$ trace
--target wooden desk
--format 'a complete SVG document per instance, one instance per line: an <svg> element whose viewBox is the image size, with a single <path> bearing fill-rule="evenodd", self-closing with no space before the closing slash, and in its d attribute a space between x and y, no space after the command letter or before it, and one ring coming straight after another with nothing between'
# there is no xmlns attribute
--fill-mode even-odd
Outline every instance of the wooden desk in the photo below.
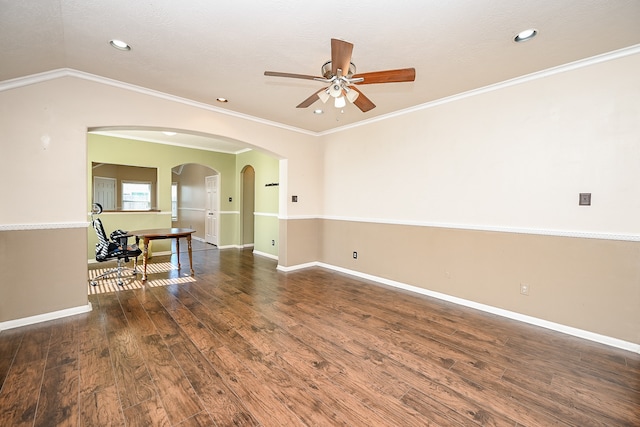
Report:
<svg viewBox="0 0 640 427"><path fill-rule="evenodd" d="M139 244L139 240L143 238L143 274L142 281L147 281L147 271L148 245L150 241L161 239L176 239L176 246L178 265L178 269L180 269L180 257L179 240L181 237L185 237L187 241L191 276L194 275L192 260L192 249L191 238L195 230L187 228L166 228L162 229L135 230L127 233L130 235L136 236L136 244Z"/></svg>

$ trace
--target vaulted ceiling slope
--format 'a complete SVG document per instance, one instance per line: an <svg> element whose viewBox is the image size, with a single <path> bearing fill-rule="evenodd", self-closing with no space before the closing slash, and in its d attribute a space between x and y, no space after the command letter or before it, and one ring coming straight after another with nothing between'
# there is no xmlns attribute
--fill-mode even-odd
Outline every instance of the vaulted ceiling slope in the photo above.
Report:
<svg viewBox="0 0 640 427"><path fill-rule="evenodd" d="M376 0L366 2L277 0L265 1L156 0L152 1L109 0L0 0L0 82L59 69L70 69L115 80L311 132L324 132L529 74L640 44L640 0L538 0L534 1L506 0L403 0L395 2ZM352 61L360 72L415 67L416 82L366 85L366 95L378 106L365 114L349 103L341 110L317 100L309 109L295 107L323 84L319 82L263 76L266 70L321 76L321 66L330 59L330 38L344 39L354 44ZM536 28L539 36L522 44L512 40L521 29ZM113 39L125 40L132 48L129 52L114 49L108 42ZM215 101L219 96L230 100L224 104ZM325 114L312 114L315 108L323 109Z"/></svg>

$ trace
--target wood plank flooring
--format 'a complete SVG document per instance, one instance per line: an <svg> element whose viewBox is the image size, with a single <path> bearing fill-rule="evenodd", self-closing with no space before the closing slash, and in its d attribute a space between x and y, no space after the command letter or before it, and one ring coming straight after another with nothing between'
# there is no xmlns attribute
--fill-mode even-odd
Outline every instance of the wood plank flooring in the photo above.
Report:
<svg viewBox="0 0 640 427"><path fill-rule="evenodd" d="M44 323L0 332L0 425L5 426L524 426L640 426L640 355L634 354L318 268L286 273L275 271L276 261L252 255L251 251L206 249L193 251L196 282L92 295L93 312ZM180 273L172 271L154 275L162 279ZM153 262L167 262L170 257L156 257Z"/></svg>

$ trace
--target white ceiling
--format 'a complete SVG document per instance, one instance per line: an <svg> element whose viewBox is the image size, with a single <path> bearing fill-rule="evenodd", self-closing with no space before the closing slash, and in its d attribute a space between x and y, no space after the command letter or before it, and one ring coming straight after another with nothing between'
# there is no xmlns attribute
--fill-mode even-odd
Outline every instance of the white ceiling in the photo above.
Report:
<svg viewBox="0 0 640 427"><path fill-rule="evenodd" d="M0 0L0 88L3 81L58 69L71 69L109 78L224 109L316 133L418 106L435 100L601 54L640 44L640 1L636 0L397 0L373 0L364 2L289 0L254 1L176 0L133 1L129 0ZM378 107L365 114L349 103L342 111L318 101L306 110L294 107L323 86L321 82L263 76L265 70L320 76L321 65L330 58L330 38L344 39L355 44L352 60L359 73L409 67L416 68L416 82L365 85L360 88ZM540 31L537 38L520 44L513 42L514 34L530 27ZM132 45L130 52L117 51L107 43L115 37ZM229 98L227 105L216 102L217 96ZM314 108L324 108L325 114L313 115Z"/></svg>

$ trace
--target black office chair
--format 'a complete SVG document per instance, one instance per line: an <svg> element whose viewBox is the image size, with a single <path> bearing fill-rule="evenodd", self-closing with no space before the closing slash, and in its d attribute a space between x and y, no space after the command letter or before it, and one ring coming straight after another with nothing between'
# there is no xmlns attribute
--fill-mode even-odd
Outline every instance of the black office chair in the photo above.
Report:
<svg viewBox="0 0 640 427"><path fill-rule="evenodd" d="M142 254L142 250L136 245L128 245L128 239L129 235L126 231L116 230L110 234L110 240L108 239L101 221L99 218L93 216L102 213L102 206L98 203L93 203L91 212L92 224L98 238L98 243L96 243L96 261L103 262L115 259L117 260L117 266L99 275L91 280L91 285L96 286L98 280L102 279L116 273L118 285L123 286L123 273L130 270L134 276L138 273L137 268L137 257ZM128 268L124 264L129 262L129 258L135 258L134 269Z"/></svg>

